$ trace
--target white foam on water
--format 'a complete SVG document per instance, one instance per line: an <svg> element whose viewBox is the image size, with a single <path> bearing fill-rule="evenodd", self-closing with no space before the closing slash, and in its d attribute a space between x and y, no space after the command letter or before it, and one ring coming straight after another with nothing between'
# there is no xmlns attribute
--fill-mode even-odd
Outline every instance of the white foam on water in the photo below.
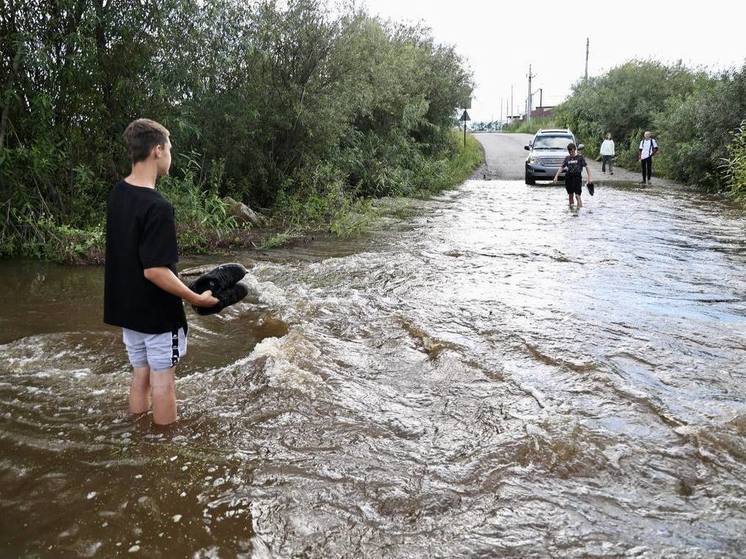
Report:
<svg viewBox="0 0 746 559"><path fill-rule="evenodd" d="M248 298L256 301L262 304L275 307L281 306L287 303L287 299L282 290L270 282L261 282L252 274L248 274L239 282L246 286L249 291Z"/></svg>
<svg viewBox="0 0 746 559"><path fill-rule="evenodd" d="M4 345L0 346L0 371L6 372L13 376L26 376L37 379L50 379L54 381L65 381L69 379L79 380L89 378L101 361L101 356L95 348L77 344L75 350L65 349L60 350L60 346L70 345L70 335L80 335L80 332L60 332L56 333L29 336Z"/></svg>
<svg viewBox="0 0 746 559"><path fill-rule="evenodd" d="M265 357L264 371L268 378L270 386L281 388L295 389L315 395L315 389L323 383L322 378L307 369L315 361L321 356L321 351L298 332L292 332L281 338L267 338L256 345L248 360L255 361Z"/></svg>

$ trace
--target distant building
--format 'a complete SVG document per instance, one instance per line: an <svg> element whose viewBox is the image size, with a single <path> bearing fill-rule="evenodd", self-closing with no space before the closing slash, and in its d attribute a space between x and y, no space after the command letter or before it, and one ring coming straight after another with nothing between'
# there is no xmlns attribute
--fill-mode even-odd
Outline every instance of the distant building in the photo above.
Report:
<svg viewBox="0 0 746 559"><path fill-rule="evenodd" d="M549 117L553 116L554 112L554 106L539 106L531 111L531 118L540 117Z"/></svg>

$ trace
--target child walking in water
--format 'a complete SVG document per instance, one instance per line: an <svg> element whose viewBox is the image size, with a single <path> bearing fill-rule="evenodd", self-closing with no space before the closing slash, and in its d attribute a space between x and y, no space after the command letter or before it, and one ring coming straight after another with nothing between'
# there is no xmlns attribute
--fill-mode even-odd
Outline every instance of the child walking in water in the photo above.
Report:
<svg viewBox="0 0 746 559"><path fill-rule="evenodd" d="M569 155L564 160L562 164L555 174L554 182L557 182L560 174L564 169L565 173L565 187L569 197L569 207L574 207L573 194L578 208L582 207L582 202L581 198L582 190L582 171L585 167L588 177L587 183L592 183L591 172L583 156L577 153L575 143L570 143L567 147Z"/></svg>

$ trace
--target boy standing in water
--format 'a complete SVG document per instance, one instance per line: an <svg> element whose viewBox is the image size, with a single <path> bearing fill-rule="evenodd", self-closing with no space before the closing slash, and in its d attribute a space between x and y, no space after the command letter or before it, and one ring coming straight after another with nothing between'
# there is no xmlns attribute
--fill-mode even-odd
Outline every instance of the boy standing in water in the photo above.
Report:
<svg viewBox="0 0 746 559"><path fill-rule="evenodd" d="M583 156L577 153L575 143L570 143L567 147L569 155L564 160L561 166L557 171L553 180L557 182L561 171L565 170L565 187L569 197L569 207L573 207L573 196L574 194L578 209L583 206L581 198L582 190L582 171L585 167L588 177L588 183L592 182L591 173Z"/></svg>
<svg viewBox="0 0 746 559"><path fill-rule="evenodd" d="M178 261L178 255L173 206L155 190L157 178L168 174L171 162L171 145L168 130L157 122L147 119L137 119L123 132L132 165L131 173L110 190L107 212L104 305L104 323L123 327L123 339L133 371L129 395L129 412L134 415L148 412L151 397L154 423L162 425L173 423L177 418L174 371L179 360L186 352L187 325L182 299L196 306L211 307L219 301L209 291L199 294L193 292L177 277L175 265Z"/></svg>

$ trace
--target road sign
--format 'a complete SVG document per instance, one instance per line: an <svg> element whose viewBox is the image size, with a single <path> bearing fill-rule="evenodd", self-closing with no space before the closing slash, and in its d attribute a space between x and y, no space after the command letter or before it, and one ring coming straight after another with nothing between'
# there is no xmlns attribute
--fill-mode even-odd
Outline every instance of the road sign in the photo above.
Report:
<svg viewBox="0 0 746 559"><path fill-rule="evenodd" d="M465 148L466 146L466 129L467 125L466 122L470 120L471 120L467 111L468 110L464 110L459 120L461 122L463 122L464 145Z"/></svg>

